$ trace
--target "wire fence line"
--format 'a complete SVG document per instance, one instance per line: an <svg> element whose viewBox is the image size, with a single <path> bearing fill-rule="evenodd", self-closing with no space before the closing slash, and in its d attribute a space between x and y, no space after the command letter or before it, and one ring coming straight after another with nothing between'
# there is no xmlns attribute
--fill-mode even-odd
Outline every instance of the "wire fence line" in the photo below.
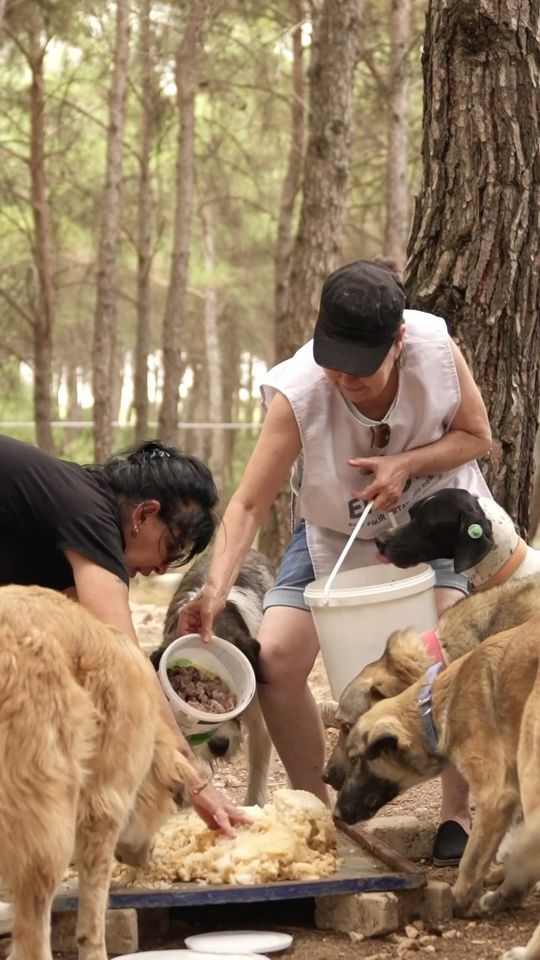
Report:
<svg viewBox="0 0 540 960"><path fill-rule="evenodd" d="M226 429L230 430L237 429L260 429L262 422L192 422L182 421L177 424L178 429ZM93 428L93 421L78 421L56 420L51 422L51 427L72 428ZM35 421L31 420L26 421L20 420L14 421L0 421L0 431L4 428L25 427L35 428ZM112 421L112 427L125 428L135 427L134 423L130 421ZM148 428L158 428L158 421L152 421L148 423Z"/></svg>

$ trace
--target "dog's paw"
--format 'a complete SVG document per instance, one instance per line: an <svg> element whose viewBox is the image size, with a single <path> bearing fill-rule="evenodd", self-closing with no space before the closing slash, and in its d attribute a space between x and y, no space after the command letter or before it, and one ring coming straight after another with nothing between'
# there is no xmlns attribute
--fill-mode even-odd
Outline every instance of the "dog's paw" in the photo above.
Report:
<svg viewBox="0 0 540 960"><path fill-rule="evenodd" d="M524 960L527 950L526 946L516 946L507 951L501 956L501 960Z"/></svg>
<svg viewBox="0 0 540 960"><path fill-rule="evenodd" d="M455 917L461 918L472 915L472 909L476 899L476 894L474 890L466 889L464 886L461 890L457 885L453 889L452 894L453 892L454 907L453 912Z"/></svg>
<svg viewBox="0 0 540 960"><path fill-rule="evenodd" d="M469 915L469 912L471 908L471 904L470 900L464 901L454 899L454 904L453 913L454 917L459 918L463 918Z"/></svg>
<svg viewBox="0 0 540 960"><path fill-rule="evenodd" d="M481 913L492 913L501 908L501 898L497 890L485 893L479 900L479 909Z"/></svg>

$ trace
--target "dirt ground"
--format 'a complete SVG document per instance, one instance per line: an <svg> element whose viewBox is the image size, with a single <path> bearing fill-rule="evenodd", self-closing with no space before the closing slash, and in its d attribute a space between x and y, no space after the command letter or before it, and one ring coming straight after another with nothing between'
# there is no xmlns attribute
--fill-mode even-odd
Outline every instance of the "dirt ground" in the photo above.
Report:
<svg viewBox="0 0 540 960"><path fill-rule="evenodd" d="M420 922L412 929L383 937L353 943L347 935L316 931L313 919L313 900L219 907L189 908L173 910L171 930L167 936L160 939L158 930L150 923L147 935L142 939L141 949L183 947L183 939L191 933L217 929L278 929L293 933L293 946L282 957L297 960L380 960L390 957L412 957L433 954L442 960L494 960L512 946L526 942L540 918L540 894L530 896L526 909L500 915L490 920L474 919L456 920L435 928L424 928ZM148 648L159 643L165 607L173 590L174 580L168 577L137 583L132 591L132 610L141 643ZM410 791L387 806L379 815L410 814L437 824L440 788L437 780ZM246 764L243 755L236 763L218 767L215 780L238 802L243 802L246 779ZM329 698L330 694L323 663L319 658L311 678L311 685L317 699ZM453 883L456 872L453 868L439 869L426 862L424 867L430 878ZM269 790L287 783L279 760L273 756ZM335 732L327 731L329 747Z"/></svg>

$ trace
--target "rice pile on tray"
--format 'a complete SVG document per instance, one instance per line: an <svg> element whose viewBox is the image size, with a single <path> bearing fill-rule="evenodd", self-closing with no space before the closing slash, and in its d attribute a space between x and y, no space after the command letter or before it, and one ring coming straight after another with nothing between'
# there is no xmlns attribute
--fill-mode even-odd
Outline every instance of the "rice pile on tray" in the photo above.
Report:
<svg viewBox="0 0 540 960"><path fill-rule="evenodd" d="M113 886L136 885L150 887L165 887L176 881L196 881L211 884L254 884L280 880L303 880L327 877L335 872L337 863L336 846L336 832L330 811L311 793L283 788L275 791L272 802L263 807L246 808L255 819L255 823L236 827L236 837L230 838L219 832L210 830L193 811L185 811L171 818L157 835L150 864L142 869L115 863Z"/></svg>

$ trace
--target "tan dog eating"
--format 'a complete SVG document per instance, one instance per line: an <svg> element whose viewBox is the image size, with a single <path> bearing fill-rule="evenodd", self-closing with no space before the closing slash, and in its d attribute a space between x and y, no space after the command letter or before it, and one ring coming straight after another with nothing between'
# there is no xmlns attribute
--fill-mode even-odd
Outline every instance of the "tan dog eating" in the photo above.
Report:
<svg viewBox="0 0 540 960"><path fill-rule="evenodd" d="M327 763L323 779L338 791L341 787L348 773L347 742L349 732L358 719L376 703L385 698L397 695L421 677L432 663L441 658L448 663L473 650L488 637L521 624L540 614L540 575L534 575L467 597L446 611L439 623L438 630L439 649L434 644L432 634L427 638L412 630L397 631L390 636L384 654L376 661L366 666L344 690L334 711L333 719L326 724L336 726L340 731L337 743Z"/></svg>
<svg viewBox="0 0 540 960"><path fill-rule="evenodd" d="M159 690L152 667L135 644L59 593L38 587L4 586L0 587L0 876L9 886L14 906L13 953L17 960L52 960L49 939L51 901L75 851L79 876L79 904L77 938L80 960L106 960L105 935L105 912L114 854L132 865L146 862L154 832L174 809L173 794L181 793L187 765L176 751L175 735L161 716Z"/></svg>
<svg viewBox="0 0 540 960"><path fill-rule="evenodd" d="M459 870L454 893L457 914L466 914L481 890L483 880L515 809L521 801L526 828L540 806L540 616L518 627L495 636L439 673L436 666L423 678L397 696L376 704L356 722L349 734L346 748L350 769L338 796L337 815L349 824L372 816L381 806L410 787L438 776L445 765L451 762L468 781L477 805L472 830ZM497 890L483 898L482 906L486 911L519 901L532 881L540 876L540 859L528 871L513 871Z"/></svg>

